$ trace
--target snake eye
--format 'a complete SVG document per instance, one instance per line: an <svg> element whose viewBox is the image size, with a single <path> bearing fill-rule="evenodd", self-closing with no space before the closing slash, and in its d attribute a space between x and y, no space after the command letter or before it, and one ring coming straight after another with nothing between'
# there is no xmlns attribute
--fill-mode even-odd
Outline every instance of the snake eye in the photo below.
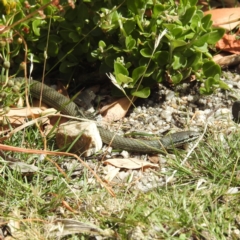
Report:
<svg viewBox="0 0 240 240"><path fill-rule="evenodd" d="M190 134L189 137L189 138L193 139L194 138L198 138L200 134L196 134L198 133L194 134Z"/></svg>

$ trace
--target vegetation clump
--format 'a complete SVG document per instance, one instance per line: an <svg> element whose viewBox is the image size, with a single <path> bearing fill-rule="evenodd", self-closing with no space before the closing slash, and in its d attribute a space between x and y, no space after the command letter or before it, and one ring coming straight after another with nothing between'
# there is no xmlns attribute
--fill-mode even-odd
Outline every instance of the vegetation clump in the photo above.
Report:
<svg viewBox="0 0 240 240"><path fill-rule="evenodd" d="M153 82L164 83L175 85L179 84L193 76L204 83L201 88L201 94L211 94L216 87L228 88L220 79L221 68L212 61L212 57L209 51L209 47L215 44L224 34L224 30L219 28L213 28L210 14L205 16L197 5L197 0L183 0L178 3L171 1L128 0L124 1L115 0L109 1L93 0L83 1L44 1L40 2L32 0L26 1L12 1L1 1L1 25L6 28L2 30L1 45L3 62L2 75L6 75L10 67L12 74L19 73L25 54L27 54L27 62L31 61L39 64L34 66L42 66L45 62L44 75L48 74L57 67L59 76L67 78L76 78L80 72L88 72L113 73L112 81L129 95L145 98L150 95L150 87Z"/></svg>

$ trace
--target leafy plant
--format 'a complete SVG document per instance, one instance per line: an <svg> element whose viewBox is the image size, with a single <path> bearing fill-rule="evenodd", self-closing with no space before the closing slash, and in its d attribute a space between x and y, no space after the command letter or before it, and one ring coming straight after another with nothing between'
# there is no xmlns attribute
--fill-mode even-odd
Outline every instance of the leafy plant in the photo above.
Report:
<svg viewBox="0 0 240 240"><path fill-rule="evenodd" d="M114 69L114 74L118 84L132 89L131 95L141 97L148 97L150 90L147 82L141 80L151 78L158 82L168 82L175 85L180 83L194 74L196 78L204 82L204 86L201 89L201 93L208 94L212 93L217 86L226 89L227 85L220 80L221 71L220 67L212 62L212 57L209 51L209 46L217 42L224 35L224 30L219 28L212 28L211 15L204 16L203 12L195 6L198 1L180 1L179 6L172 2L164 3L157 1L151 4L147 1L129 1L125 3L129 13L126 17L119 9L100 19L100 27L113 36L114 29L120 29L117 44L111 45L107 42L102 42L97 50L93 52L99 59L104 60L103 65ZM162 38L160 43L156 45L156 40L165 30L167 28L167 32ZM106 24L107 21L112 24Z"/></svg>
<svg viewBox="0 0 240 240"><path fill-rule="evenodd" d="M1 19L3 26L9 26L12 50L10 59L17 67L22 61L27 46L18 43L19 38L26 41L28 49L28 60L33 56L32 61L41 65L46 61L45 76L58 67L60 77L70 79L79 77L79 72L89 72L98 71L102 73L113 73L117 84L129 95L145 98L149 96L152 82L166 83L176 85L181 83L193 75L204 83L201 89L202 94L211 94L215 88L228 88L220 79L221 69L213 61L208 47L216 42L224 35L224 30L219 28L213 28L210 14L205 16L197 6L197 0L183 0L178 3L171 1L128 0L124 1L114 0L110 1L94 0L79 0L75 5L73 1L69 4L66 0L60 1L61 5L53 1L42 1L46 5L41 6L39 2L32 0L28 2L21 0L16 4L12 4L10 8L5 6L2 11L6 15ZM18 70L13 68L14 73Z"/></svg>

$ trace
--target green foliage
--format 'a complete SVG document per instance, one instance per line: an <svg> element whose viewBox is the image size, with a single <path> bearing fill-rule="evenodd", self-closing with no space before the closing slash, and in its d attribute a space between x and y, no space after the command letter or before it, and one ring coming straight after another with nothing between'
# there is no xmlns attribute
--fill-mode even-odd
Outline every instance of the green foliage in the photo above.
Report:
<svg viewBox="0 0 240 240"><path fill-rule="evenodd" d="M11 24L32 14L31 18L18 24L12 28L13 33L16 29L27 42L28 50L28 59L33 55L33 61L41 64L48 58L46 67L47 73L58 66L61 77L73 77L79 75L79 69L87 69L87 71L99 71L103 73L113 73L118 84L134 96L143 97L148 97L150 93L150 79L160 82L167 82L174 85L180 84L194 74L200 80L204 82L201 92L205 94L211 94L216 87L228 88L220 79L221 69L212 62L212 57L209 51L209 45L215 44L224 34L224 30L219 28L213 28L210 15L204 16L203 12L196 6L196 0L183 0L177 4L173 1L167 1L129 0L125 1L119 0L105 1L99 0L77 1L75 8L70 7L66 0L61 1L62 7L49 4L44 7L41 15L32 13L42 7L38 1L29 1L28 5L22 0L17 4L15 11L3 10L7 14L2 19L2 25ZM22 63L23 45L17 42L19 35L15 36L11 45L12 51L11 56L15 63ZM10 33L4 33L8 38Z"/></svg>

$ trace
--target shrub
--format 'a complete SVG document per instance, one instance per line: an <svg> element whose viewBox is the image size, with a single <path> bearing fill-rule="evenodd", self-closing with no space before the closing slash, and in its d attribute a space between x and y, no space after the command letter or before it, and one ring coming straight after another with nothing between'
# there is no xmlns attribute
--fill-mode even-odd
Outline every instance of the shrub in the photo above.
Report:
<svg viewBox="0 0 240 240"><path fill-rule="evenodd" d="M11 54L5 54L4 58L9 62L14 62L16 67L21 63L26 49L20 40L25 40L28 48L27 55L29 60L33 56L33 62L43 64L46 59L46 74L56 67L60 70L59 77L73 77L79 75L79 68L88 71L98 71L102 73L113 73L111 80L130 95L146 98L150 93L150 87L153 82L165 83L176 85L181 83L192 76L204 83L200 93L210 94L218 87L227 89L227 85L220 80L221 68L213 62L208 46L214 45L224 34L224 30L219 28L213 28L210 15L204 15L200 8L196 6L198 0L183 0L178 3L174 1L122 0L103 1L99 0L85 0L73 2L61 1L61 6L54 1L42 1L46 4L42 6L38 1L27 1L20 0L17 4L12 0L6 4L2 1L2 11L5 15L1 20L1 24L11 26L8 31L3 33L2 40L2 52L9 53L8 48L11 44ZM37 12L40 8L42 12Z"/></svg>

